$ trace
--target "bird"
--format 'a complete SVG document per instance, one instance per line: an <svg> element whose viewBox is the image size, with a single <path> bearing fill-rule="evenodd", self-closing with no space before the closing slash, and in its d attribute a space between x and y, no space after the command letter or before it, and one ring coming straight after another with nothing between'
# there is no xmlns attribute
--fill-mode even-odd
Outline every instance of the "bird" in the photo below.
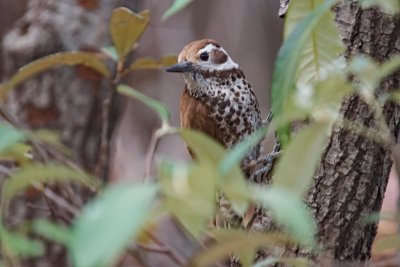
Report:
<svg viewBox="0 0 400 267"><path fill-rule="evenodd" d="M180 115L181 127L193 129L203 132L218 141L228 150L262 127L263 123L257 98L250 84L239 66L219 43L212 39L202 39L187 44L178 55L178 63L166 69L167 72L182 73L185 84L180 100ZM246 165L257 160L260 154L260 145L257 145L246 155L241 164L242 168ZM196 156L189 150L192 157Z"/></svg>
<svg viewBox="0 0 400 267"><path fill-rule="evenodd" d="M180 115L181 127L193 129L203 132L219 142L228 150L248 137L267 123L271 123L272 115L271 111L264 122L261 116L258 100L249 82L238 65L218 42L212 39L202 39L187 44L178 55L178 63L167 68L167 72L182 73L185 84L180 99ZM241 168L248 180L258 183L263 183L272 166L274 160L278 154L279 144L275 147L273 153L266 156L260 155L260 143L251 149L241 162ZM245 221L233 210L230 202L223 193L217 191L217 198L218 208L213 223L217 227L237 227ZM257 211L252 204L249 209L253 214ZM193 152L188 148L190 155L195 158ZM257 169L259 163L263 163L261 168Z"/></svg>

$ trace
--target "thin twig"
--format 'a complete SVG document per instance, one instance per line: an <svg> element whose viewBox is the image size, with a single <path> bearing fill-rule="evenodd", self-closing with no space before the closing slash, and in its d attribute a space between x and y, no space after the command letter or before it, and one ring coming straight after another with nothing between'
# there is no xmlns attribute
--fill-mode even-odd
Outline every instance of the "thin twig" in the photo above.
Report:
<svg viewBox="0 0 400 267"><path fill-rule="evenodd" d="M158 253L165 254L169 254L169 249L157 247L143 244L137 243L137 246L142 249L148 251Z"/></svg>
<svg viewBox="0 0 400 267"><path fill-rule="evenodd" d="M50 211L48 207L43 206L39 205L34 205L36 204L30 203L28 201L27 206L30 208L34 209L39 210L50 213Z"/></svg>
<svg viewBox="0 0 400 267"><path fill-rule="evenodd" d="M161 127L156 130L152 135L149 146L146 155L145 165L146 164L144 176L144 181L147 182L151 177L153 164L156 150L162 137L172 134L177 133L176 129L172 127L167 123L163 122Z"/></svg>
<svg viewBox="0 0 400 267"><path fill-rule="evenodd" d="M122 77L122 74L124 70L124 59L122 58L117 65L117 69L115 77L111 83L111 87L108 92L106 97L103 102L102 109L102 116L101 121L102 119L101 138L100 142L99 157L96 165L95 172L96 176L101 179L105 173L103 173L106 168L108 164L109 156L109 128L111 108L116 89Z"/></svg>
<svg viewBox="0 0 400 267"><path fill-rule="evenodd" d="M56 217L61 218L59 219L66 220L57 215L60 214L50 205L49 201L53 202L64 208L72 214L75 215L79 213L78 209L72 206L68 201L63 198L59 196L43 184L34 183L33 187L39 191L44 195L44 199L48 207L50 213ZM10 113L5 107L4 103L0 103L0 112L4 119L5 119L13 125L19 128L24 128L22 124L14 114ZM48 162L49 160L48 154L45 148L39 141L34 138L31 138L30 141L35 150L41 158L43 162Z"/></svg>
<svg viewBox="0 0 400 267"><path fill-rule="evenodd" d="M7 176L11 176L12 173L10 169L4 166L0 165L0 174L6 175Z"/></svg>
<svg viewBox="0 0 400 267"><path fill-rule="evenodd" d="M140 266L146 266L145 262L144 262L142 257L140 255L139 251L137 250L137 246L131 246L133 245L126 247L126 252L136 260Z"/></svg>
<svg viewBox="0 0 400 267"><path fill-rule="evenodd" d="M5 106L4 102L1 101L0 104L0 113L3 118L4 119L10 123L13 124L16 122L16 118L10 114Z"/></svg>
<svg viewBox="0 0 400 267"><path fill-rule="evenodd" d="M145 231L145 234L149 236L150 238L158 247L155 247L141 244L137 244L138 246L139 247L145 250L157 253L161 253L166 255L172 259L170 260L172 260L180 266L186 266L186 260L175 252L163 242L159 239L153 234L151 232Z"/></svg>
<svg viewBox="0 0 400 267"><path fill-rule="evenodd" d="M104 174L103 172L106 166L107 162L109 158L109 144L108 140L109 132L108 134L110 112L112 100L115 90L115 88L111 88L103 102L102 109L102 123L101 136L99 156L96 166L95 170L95 174L98 178L102 179Z"/></svg>
<svg viewBox="0 0 400 267"><path fill-rule="evenodd" d="M75 207L73 206L67 201L63 198L58 196L57 194L47 187L44 186L34 182L33 187L45 195L46 197L47 198L56 204L60 207L68 211L73 215L76 216L79 212L79 210Z"/></svg>
<svg viewBox="0 0 400 267"><path fill-rule="evenodd" d="M75 163L67 158L54 148L50 145L46 145L45 143L40 140L36 140L35 138L31 138L31 143L32 145L42 158L44 162L48 162L50 157L60 162L74 170L80 172L84 175L81 168ZM81 207L82 203L78 197L72 191L70 186L65 186L61 188L63 188L67 198L77 207ZM97 193L97 188L91 185L90 189L92 193ZM49 206L49 209L53 212L51 213L57 217L58 211L53 211L53 207ZM49 204L46 195L44 195L46 203ZM44 188L47 185L43 184Z"/></svg>
<svg viewBox="0 0 400 267"><path fill-rule="evenodd" d="M146 164L144 176L144 181L146 182L150 180L152 169L155 153L157 149L158 145L160 141L160 137L158 133L158 130L156 130L152 135L146 156L146 161L145 159Z"/></svg>
<svg viewBox="0 0 400 267"><path fill-rule="evenodd" d="M250 231L252 226L253 226L254 222L257 217L258 213L258 209L256 207L256 209L252 215L252 216L249 221L245 227L246 232L247 231Z"/></svg>

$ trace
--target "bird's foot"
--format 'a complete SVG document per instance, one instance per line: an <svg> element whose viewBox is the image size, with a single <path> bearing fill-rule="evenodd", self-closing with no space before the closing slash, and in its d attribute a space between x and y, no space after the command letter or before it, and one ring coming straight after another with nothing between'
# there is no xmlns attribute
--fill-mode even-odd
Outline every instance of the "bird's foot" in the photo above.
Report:
<svg viewBox="0 0 400 267"><path fill-rule="evenodd" d="M254 171L252 173L250 177L250 180L259 183L264 182L266 181L265 177L267 177L274 165L275 160L279 158L279 157L282 152L280 149L280 145L279 142L277 142L272 152L266 155L261 156L256 162L256 167Z"/></svg>

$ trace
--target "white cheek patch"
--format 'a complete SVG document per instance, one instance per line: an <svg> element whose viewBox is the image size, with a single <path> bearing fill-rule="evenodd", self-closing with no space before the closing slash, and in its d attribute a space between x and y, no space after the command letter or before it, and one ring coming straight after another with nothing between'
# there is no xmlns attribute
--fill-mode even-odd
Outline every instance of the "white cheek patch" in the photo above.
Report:
<svg viewBox="0 0 400 267"><path fill-rule="evenodd" d="M204 62L199 62L199 66L200 64L205 69L213 71L214 70L221 70L238 69L239 65L233 61L227 52L221 47L219 47L219 48L212 44L208 44L208 45L203 48L204 49L199 50L198 55L199 55L204 52L210 53L213 50L219 50L223 52L227 55L227 59L224 63L220 64L214 64L208 61Z"/></svg>

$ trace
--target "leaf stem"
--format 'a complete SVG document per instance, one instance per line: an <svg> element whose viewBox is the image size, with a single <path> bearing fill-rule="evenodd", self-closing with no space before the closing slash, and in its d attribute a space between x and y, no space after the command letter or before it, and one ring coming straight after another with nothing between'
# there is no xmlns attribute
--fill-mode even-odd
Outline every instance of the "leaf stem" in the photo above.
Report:
<svg viewBox="0 0 400 267"><path fill-rule="evenodd" d="M110 89L106 97L103 102L102 109L102 123L100 141L99 157L96 166L95 171L95 175L99 178L103 180L105 174L104 170L106 169L106 165L108 165L107 161L109 160L109 119L110 115L111 105L114 95L116 87L113 84L113 88Z"/></svg>
<svg viewBox="0 0 400 267"><path fill-rule="evenodd" d="M175 129L169 126L168 122L163 122L161 127L156 130L152 135L146 156L146 166L144 176L144 181L147 182L150 180L151 176L155 153L157 149L159 143L162 137L166 135L176 133Z"/></svg>
<svg viewBox="0 0 400 267"><path fill-rule="evenodd" d="M111 87L108 92L106 97L103 102L102 109L102 113L101 117L102 123L100 140L99 157L95 169L95 175L102 180L105 180L107 175L106 170L109 164L109 156L110 152L109 145L109 129L111 108L113 100L115 95L116 89L122 77L124 70L125 58L121 58L117 64L117 70L114 78L111 83Z"/></svg>

